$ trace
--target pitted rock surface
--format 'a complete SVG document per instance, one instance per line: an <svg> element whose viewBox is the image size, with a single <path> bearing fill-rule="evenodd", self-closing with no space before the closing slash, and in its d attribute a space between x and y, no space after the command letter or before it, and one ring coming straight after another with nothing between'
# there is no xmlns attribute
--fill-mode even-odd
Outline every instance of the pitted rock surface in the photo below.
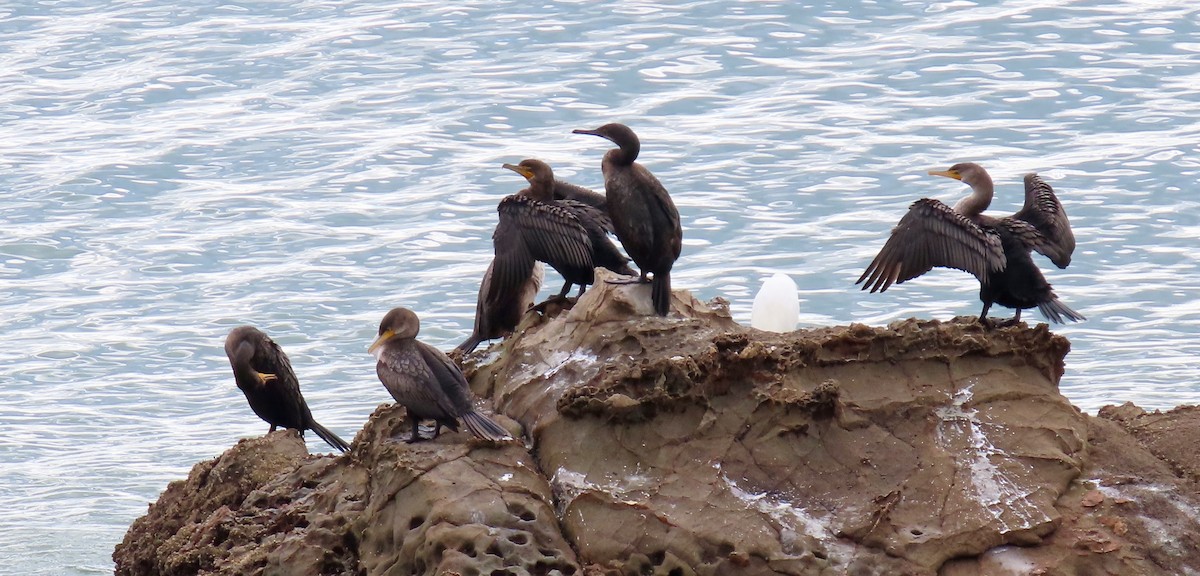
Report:
<svg viewBox="0 0 1200 576"><path fill-rule="evenodd" d="M1078 412L1056 389L1070 344L1041 325L985 330L969 317L940 322L908 319L883 327L852 325L775 334L739 327L719 300L706 304L676 290L670 318L648 315L648 286L606 284L600 279L570 310L527 315L513 336L465 358L473 389L521 441L492 446L453 432L427 443L404 444L408 424L402 408L386 404L375 411L345 456L309 457L292 431L243 441L215 460L198 464L185 482L173 483L114 551L118 575L253 574L664 575L786 574L801 575L1179 574L1200 571L1200 518L1196 471L1200 469L1200 410L1148 414L1132 406L1105 409L1097 419Z"/></svg>

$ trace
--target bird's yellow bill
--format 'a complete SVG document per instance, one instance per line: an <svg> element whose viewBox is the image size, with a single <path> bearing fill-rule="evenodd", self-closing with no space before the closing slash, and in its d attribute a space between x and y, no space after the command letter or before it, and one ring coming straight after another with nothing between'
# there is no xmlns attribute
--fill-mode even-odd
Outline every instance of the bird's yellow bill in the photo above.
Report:
<svg viewBox="0 0 1200 576"><path fill-rule="evenodd" d="M379 335L375 341L369 346L368 351L371 354L375 354L376 350L394 336L394 331L390 330L387 330Z"/></svg>
<svg viewBox="0 0 1200 576"><path fill-rule="evenodd" d="M522 166L505 163L503 167L518 173L527 179L532 177L532 171Z"/></svg>
<svg viewBox="0 0 1200 576"><path fill-rule="evenodd" d="M268 382L277 380L277 375L268 373L263 373L255 371L254 373L258 379L260 383L265 385Z"/></svg>
<svg viewBox="0 0 1200 576"><path fill-rule="evenodd" d="M952 170L945 170L943 171L929 171L928 173L929 175L940 176L951 178L957 180L961 180L961 174L956 171Z"/></svg>

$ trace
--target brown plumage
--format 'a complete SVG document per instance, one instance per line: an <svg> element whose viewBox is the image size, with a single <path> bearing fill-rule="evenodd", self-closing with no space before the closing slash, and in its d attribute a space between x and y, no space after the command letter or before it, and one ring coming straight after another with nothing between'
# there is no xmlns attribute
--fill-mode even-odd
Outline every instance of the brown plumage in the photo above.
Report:
<svg viewBox="0 0 1200 576"><path fill-rule="evenodd" d="M670 271L681 253L682 232L679 214L666 189L650 171L636 161L640 152L640 140L629 127L618 123L610 123L593 130L573 130L577 134L586 134L604 137L619 147L605 153L602 163L608 210L616 236L640 270L639 282L647 282L647 273L653 273L651 296L656 313L664 317L669 312L671 292Z"/></svg>
<svg viewBox="0 0 1200 576"><path fill-rule="evenodd" d="M286 355L278 345L262 331L250 326L242 326L230 331L225 342L225 351L232 367L238 388L243 391L252 410L261 418L270 424L269 432L273 432L279 426L298 430L303 435L304 430L312 430L330 445L342 452L349 451L349 444L314 420L307 404L300 391L298 381Z"/></svg>
<svg viewBox="0 0 1200 576"><path fill-rule="evenodd" d="M393 309L385 315L380 324L377 338L368 349L377 359L376 371L381 382L395 400L406 408L412 424L411 443L423 440L419 433L418 423L422 420L436 420L433 438L438 438L442 425L457 432L460 417L469 430L479 438L495 441L511 438L505 430L489 418L475 411L467 381L457 366L441 351L417 340L420 324L418 317L410 310L402 307Z"/></svg>
<svg viewBox="0 0 1200 576"><path fill-rule="evenodd" d="M1051 187L1035 174L1025 176L1026 197L1024 207L1011 217L999 218L982 215L994 196L994 185L986 171L975 163L959 163L944 171L931 171L930 174L957 179L971 186L973 193L951 208L938 200L925 198L915 202L893 230L887 242L857 281L873 293L922 275L935 267L947 267L967 271L980 280L980 298L983 303L979 321L988 326L987 313L993 303L1016 309L1013 322L1019 321L1021 310L1036 307L1050 322L1079 321L1085 318L1058 300L1051 287L1029 255L1033 249L1048 257L1062 269L1069 264L1076 243L1066 214Z"/></svg>
<svg viewBox="0 0 1200 576"><path fill-rule="evenodd" d="M512 287L502 287L493 284L495 259L488 266L478 291L477 304L472 333L468 339L455 348L457 352L463 354L471 353L482 341L505 337L511 333L519 323L523 315L533 304L544 278L544 267L536 261L529 277L512 291Z"/></svg>

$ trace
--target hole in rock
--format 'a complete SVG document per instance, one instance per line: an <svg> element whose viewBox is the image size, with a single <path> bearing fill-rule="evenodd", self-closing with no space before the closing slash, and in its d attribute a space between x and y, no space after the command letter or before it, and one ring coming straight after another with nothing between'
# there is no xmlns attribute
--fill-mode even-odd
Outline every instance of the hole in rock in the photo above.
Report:
<svg viewBox="0 0 1200 576"><path fill-rule="evenodd" d="M524 533L514 533L516 534L509 535L507 539L511 542L518 545L526 545L529 541L528 535Z"/></svg>
<svg viewBox="0 0 1200 576"><path fill-rule="evenodd" d="M665 560L665 551L660 550L653 553L648 556L653 565L659 566L663 564Z"/></svg>
<svg viewBox="0 0 1200 576"><path fill-rule="evenodd" d="M410 520L409 525L409 529L412 530L417 528L423 524L425 520L425 518L421 516L415 516Z"/></svg>
<svg viewBox="0 0 1200 576"><path fill-rule="evenodd" d="M910 533L914 536L921 536L923 535L923 531L915 528L910 530Z"/></svg>

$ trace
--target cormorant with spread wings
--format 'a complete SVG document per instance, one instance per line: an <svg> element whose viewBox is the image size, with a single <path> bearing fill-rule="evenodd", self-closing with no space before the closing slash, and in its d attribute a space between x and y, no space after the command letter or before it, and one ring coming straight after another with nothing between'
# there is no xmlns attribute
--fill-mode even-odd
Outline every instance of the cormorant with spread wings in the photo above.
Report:
<svg viewBox="0 0 1200 576"><path fill-rule="evenodd" d="M973 163L959 163L944 171L932 171L928 174L953 178L969 185L973 192L951 208L938 200L926 198L915 201L893 230L885 245L857 281L872 292L884 291L893 284L899 284L928 272L934 267L945 267L968 271L980 281L980 297L983 307L979 317L981 323L988 327L987 312L994 303L1017 310L1012 323L1019 322L1021 310L1036 307L1050 322L1079 321L1086 318L1061 302L1031 258L1030 252L1034 250L1046 256L1060 268L1067 268L1076 244L1066 213L1051 187L1036 174L1025 175L1025 203L1021 210L1009 217L997 218L981 214L993 199L994 187L992 179L982 167Z"/></svg>

